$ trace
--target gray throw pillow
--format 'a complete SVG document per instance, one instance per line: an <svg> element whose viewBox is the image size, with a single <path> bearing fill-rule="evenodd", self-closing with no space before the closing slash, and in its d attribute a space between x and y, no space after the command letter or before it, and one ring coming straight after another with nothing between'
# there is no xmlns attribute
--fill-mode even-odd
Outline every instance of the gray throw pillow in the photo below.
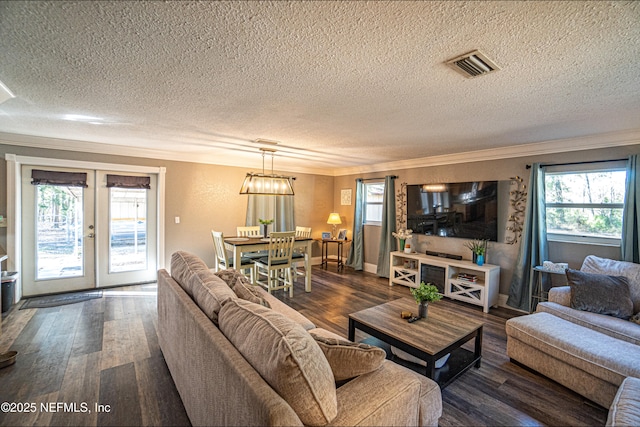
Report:
<svg viewBox="0 0 640 427"><path fill-rule="evenodd" d="M627 278L620 276L610 276L602 274L587 273L576 270L567 269L566 274L569 286L571 287L571 307L578 310L587 311L616 317L624 319L629 319L633 314L633 303L630 297L630 292Z"/></svg>

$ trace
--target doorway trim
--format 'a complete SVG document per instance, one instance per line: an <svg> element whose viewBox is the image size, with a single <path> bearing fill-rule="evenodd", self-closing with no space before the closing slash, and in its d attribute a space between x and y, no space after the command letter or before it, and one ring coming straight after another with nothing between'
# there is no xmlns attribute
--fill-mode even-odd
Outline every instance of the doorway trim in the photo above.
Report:
<svg viewBox="0 0 640 427"><path fill-rule="evenodd" d="M166 167L155 167L62 159L25 156L6 153L5 158L7 165L7 233L7 270L19 271L22 262L21 255L22 251L21 244L22 233L21 212L21 166L27 165L100 170L119 172L157 174L157 248L156 253L158 269L164 268L165 250L165 183ZM16 285L16 303L22 298L22 283L19 274Z"/></svg>

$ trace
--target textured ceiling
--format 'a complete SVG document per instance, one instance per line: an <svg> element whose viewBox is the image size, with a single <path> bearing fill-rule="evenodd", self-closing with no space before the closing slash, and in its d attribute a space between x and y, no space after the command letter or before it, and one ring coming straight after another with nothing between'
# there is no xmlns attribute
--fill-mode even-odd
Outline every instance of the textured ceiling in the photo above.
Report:
<svg viewBox="0 0 640 427"><path fill-rule="evenodd" d="M0 133L49 137L48 146L68 146L68 140L116 145L124 155L141 146L176 158L237 165L260 164L258 138L280 141L275 169L305 167L328 170L600 134L640 129L640 2L437 2L365 1L261 2L34 2L0 1L0 79L18 96L0 105ZM478 48L501 67L499 72L468 80L445 65L445 61Z"/></svg>

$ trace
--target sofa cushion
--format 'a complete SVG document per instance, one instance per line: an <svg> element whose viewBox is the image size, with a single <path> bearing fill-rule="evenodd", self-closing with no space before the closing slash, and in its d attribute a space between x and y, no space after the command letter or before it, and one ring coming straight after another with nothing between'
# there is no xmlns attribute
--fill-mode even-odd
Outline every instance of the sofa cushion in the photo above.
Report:
<svg viewBox="0 0 640 427"><path fill-rule="evenodd" d="M640 264L597 257L593 255L589 255L584 260L580 270L589 273L596 273L617 276L623 276L627 278L629 282L630 293L634 306L633 313L640 312Z"/></svg>
<svg viewBox="0 0 640 427"><path fill-rule="evenodd" d="M309 332L316 342L317 342L328 361L336 381L342 381L377 370L382 364L386 358L386 353L383 349L366 344L355 343L335 336L329 332L324 333L322 329L315 329Z"/></svg>
<svg viewBox="0 0 640 427"><path fill-rule="evenodd" d="M621 385L610 407L606 424L607 427L626 426L640 426L640 378L627 377Z"/></svg>
<svg viewBox="0 0 640 427"><path fill-rule="evenodd" d="M571 287L571 307L578 310L582 310L627 319L633 315L633 303L630 297L629 287L627 278L622 276L610 276L602 274L585 273L577 270L567 269L566 274L569 286Z"/></svg>
<svg viewBox="0 0 640 427"><path fill-rule="evenodd" d="M628 376L640 376L640 346L617 339L543 312L533 314L511 318L505 324L508 341L515 339L553 358L575 367L597 378L617 386Z"/></svg>
<svg viewBox="0 0 640 427"><path fill-rule="evenodd" d="M281 314L300 325L306 330L310 330L316 327L315 324L308 319L302 314L285 303L276 298L274 295L268 293L268 291L261 287L255 285L254 289L270 305L271 309Z"/></svg>
<svg viewBox="0 0 640 427"><path fill-rule="evenodd" d="M185 291L193 298L193 291L190 287L193 282L190 279L199 271L209 271L208 266L197 256L185 251L178 251L172 254L171 263L171 275Z"/></svg>
<svg viewBox="0 0 640 427"><path fill-rule="evenodd" d="M568 321L605 334L617 339L629 342L640 346L640 325L636 325L629 321L611 316L601 314L578 310L549 301L550 302L540 302L537 306L536 312L545 312Z"/></svg>
<svg viewBox="0 0 640 427"><path fill-rule="evenodd" d="M334 378L330 367L320 348L309 334L301 326L279 313L253 303L239 299L228 299L219 313L220 329L244 357L275 391L282 396L298 415L305 425L325 425L337 416L337 400Z"/></svg>

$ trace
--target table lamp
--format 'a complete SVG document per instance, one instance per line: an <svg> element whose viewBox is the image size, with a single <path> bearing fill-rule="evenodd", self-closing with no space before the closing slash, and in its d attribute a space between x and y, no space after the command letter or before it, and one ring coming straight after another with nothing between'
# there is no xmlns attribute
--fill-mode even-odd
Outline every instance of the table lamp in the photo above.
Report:
<svg viewBox="0 0 640 427"><path fill-rule="evenodd" d="M330 213L329 217L327 221L327 224L331 224L333 228L332 229L332 239L336 240L336 226L342 223L341 220L339 213Z"/></svg>

